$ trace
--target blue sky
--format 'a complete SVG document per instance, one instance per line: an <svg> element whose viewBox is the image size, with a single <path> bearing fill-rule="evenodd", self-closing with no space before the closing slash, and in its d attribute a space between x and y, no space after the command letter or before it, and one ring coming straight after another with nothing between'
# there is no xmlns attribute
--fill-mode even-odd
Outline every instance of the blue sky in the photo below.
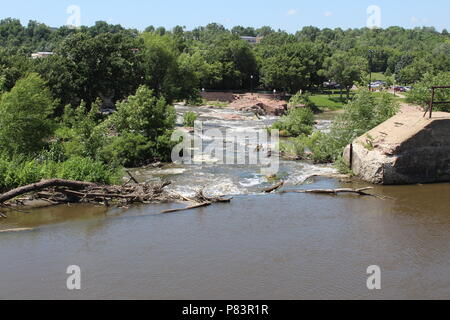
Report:
<svg viewBox="0 0 450 320"><path fill-rule="evenodd" d="M323 27L359 28L365 26L368 18L367 9L370 5L377 5L381 10L381 27L396 25L411 28L418 26L433 26L440 31L444 28L450 29L450 0L430 0L426 1L412 0L311 0L281 0L268 2L261 0L257 1L247 0L141 0L0 0L0 18L12 17L18 18L25 24L31 19L56 27L66 24L69 16L66 11L70 5L78 5L81 10L81 25L92 25L95 21L102 20L115 24L121 24L126 27L133 27L141 30L150 25L163 26L170 28L176 25L183 25L189 29L212 22L217 22L229 27L239 25L259 27L265 25L269 25L274 28L294 32L308 25Z"/></svg>

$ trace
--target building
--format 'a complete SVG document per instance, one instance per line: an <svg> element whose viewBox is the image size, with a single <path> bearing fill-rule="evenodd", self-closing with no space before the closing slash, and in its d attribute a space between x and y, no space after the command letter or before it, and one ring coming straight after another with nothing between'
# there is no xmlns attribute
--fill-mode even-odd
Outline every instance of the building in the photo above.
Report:
<svg viewBox="0 0 450 320"><path fill-rule="evenodd" d="M50 56L54 54L53 52L38 52L36 53L32 53L31 55L32 59L35 59L42 58Z"/></svg>
<svg viewBox="0 0 450 320"><path fill-rule="evenodd" d="M243 40L244 40L251 44L256 44L260 43L263 37L244 36L239 37Z"/></svg>

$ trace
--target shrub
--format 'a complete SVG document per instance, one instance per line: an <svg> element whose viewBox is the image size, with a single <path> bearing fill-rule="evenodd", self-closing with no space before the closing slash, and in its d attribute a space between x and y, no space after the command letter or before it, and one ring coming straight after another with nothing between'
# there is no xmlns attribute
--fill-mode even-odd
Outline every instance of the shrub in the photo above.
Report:
<svg viewBox="0 0 450 320"><path fill-rule="evenodd" d="M172 131L168 131L163 135L157 137L156 141L151 141L143 135L134 133L125 133L119 136L113 137L109 141L100 152L99 158L104 162L116 166L135 167L144 166L156 162L169 162L171 159L171 152L176 143L171 140Z"/></svg>
<svg viewBox="0 0 450 320"><path fill-rule="evenodd" d="M101 102L98 100L91 105L90 111L87 111L86 104L81 102L80 106L74 109L70 106L66 106L64 111L62 124L56 131L56 136L57 140L62 142L62 146L67 157L72 157L76 156L85 157L89 157L94 159L98 158L98 154L99 152L107 142L107 129L106 125L100 122L101 120L99 108Z"/></svg>
<svg viewBox="0 0 450 320"><path fill-rule="evenodd" d="M145 165L153 161L153 150L155 146L154 143L150 142L147 138L140 134L125 133L120 136L112 138L110 142L105 146L101 152L101 157L103 161L129 167L136 167Z"/></svg>
<svg viewBox="0 0 450 320"><path fill-rule="evenodd" d="M431 92L430 88L433 86L448 86L450 82L450 72L441 72L440 74L434 75L430 73L425 74L422 80L414 85L414 89L407 94L407 101L413 103L421 105L424 109L428 108L429 104L431 100ZM448 89L435 90L435 97L436 101L450 101L450 90ZM450 104L445 105L436 105L436 110L450 112Z"/></svg>
<svg viewBox="0 0 450 320"><path fill-rule="evenodd" d="M186 104L190 106L201 106L206 104L206 100L204 99L199 95L194 95L196 96L190 97L190 98L186 100Z"/></svg>
<svg viewBox="0 0 450 320"><path fill-rule="evenodd" d="M195 122L197 119L197 114L194 112L189 111L184 115L183 124L186 127L194 127L195 123Z"/></svg>
<svg viewBox="0 0 450 320"><path fill-rule="evenodd" d="M118 103L116 112L106 121L106 125L111 125L117 132L118 136L110 139L110 144L105 146L101 153L101 158L105 161L120 164L127 166L138 166L147 164L156 161L168 161L171 155L171 151L174 145L170 138L175 126L176 118L175 109L166 103L165 99L154 96L153 91L142 85L136 92L135 96L131 96L125 101Z"/></svg>
<svg viewBox="0 0 450 320"><path fill-rule="evenodd" d="M299 159L305 159L306 151L306 150L308 146L308 136L303 135L295 138L291 138L287 141L280 143L280 152L285 156L291 157L295 157Z"/></svg>
<svg viewBox="0 0 450 320"><path fill-rule="evenodd" d="M280 131L280 135L283 136L296 137L304 134L308 135L312 133L313 129L314 121L314 115L312 111L308 108L299 108L291 109L288 114L280 118L272 127L272 129L276 129Z"/></svg>
<svg viewBox="0 0 450 320"><path fill-rule="evenodd" d="M50 91L45 87L45 83L36 73L31 73L26 77L17 81L17 82L10 92L4 93L0 98L0 149L7 153L11 156L15 154L22 154L26 155L35 154L40 151L54 130L53 122L49 118L52 114L55 107L55 102L52 97Z"/></svg>
<svg viewBox="0 0 450 320"><path fill-rule="evenodd" d="M121 178L121 170L115 169L100 162L87 158L75 157L63 162L58 162L50 160L43 160L29 159L21 157L15 157L11 159L0 157L0 191L6 191L21 186L37 182L43 179L49 179L56 178L72 180L92 182L106 184L114 184L119 182Z"/></svg>
<svg viewBox="0 0 450 320"><path fill-rule="evenodd" d="M361 89L354 98L344 109L344 113L338 116L333 124L329 133L316 133L310 138L309 147L313 155L313 160L320 163L335 162L341 158L344 148L355 139L395 115L399 109L399 105L389 93L383 93L377 96L365 89Z"/></svg>
<svg viewBox="0 0 450 320"><path fill-rule="evenodd" d="M165 134L167 130L172 130L176 122L176 115L175 110L172 105L167 104L165 99L156 97L153 91L144 86L140 86L137 90L135 95L128 97L128 99L117 104L117 111L111 115L109 121L114 127L120 135L126 132L132 132L141 134L154 142L158 136Z"/></svg>

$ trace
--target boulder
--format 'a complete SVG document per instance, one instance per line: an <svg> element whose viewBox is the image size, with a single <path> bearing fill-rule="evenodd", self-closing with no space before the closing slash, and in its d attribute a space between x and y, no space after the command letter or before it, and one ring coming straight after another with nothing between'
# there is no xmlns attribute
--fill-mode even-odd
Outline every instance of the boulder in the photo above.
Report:
<svg viewBox="0 0 450 320"><path fill-rule="evenodd" d="M450 182L450 113L438 112L434 113L432 119L424 118L422 112L409 112L398 114L357 139L351 145L347 146L344 152L344 158L352 169L354 173L369 183L389 185L446 182Z"/></svg>

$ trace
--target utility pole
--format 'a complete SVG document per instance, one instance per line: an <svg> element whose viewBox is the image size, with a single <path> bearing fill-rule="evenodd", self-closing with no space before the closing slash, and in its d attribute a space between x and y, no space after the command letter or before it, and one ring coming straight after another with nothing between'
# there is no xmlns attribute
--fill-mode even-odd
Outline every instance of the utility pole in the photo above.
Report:
<svg viewBox="0 0 450 320"><path fill-rule="evenodd" d="M370 71L369 82L369 91L373 91L370 89L372 88L371 83L372 85L372 72L373 56L374 50L370 49L369 52L369 66L370 70L368 71Z"/></svg>

